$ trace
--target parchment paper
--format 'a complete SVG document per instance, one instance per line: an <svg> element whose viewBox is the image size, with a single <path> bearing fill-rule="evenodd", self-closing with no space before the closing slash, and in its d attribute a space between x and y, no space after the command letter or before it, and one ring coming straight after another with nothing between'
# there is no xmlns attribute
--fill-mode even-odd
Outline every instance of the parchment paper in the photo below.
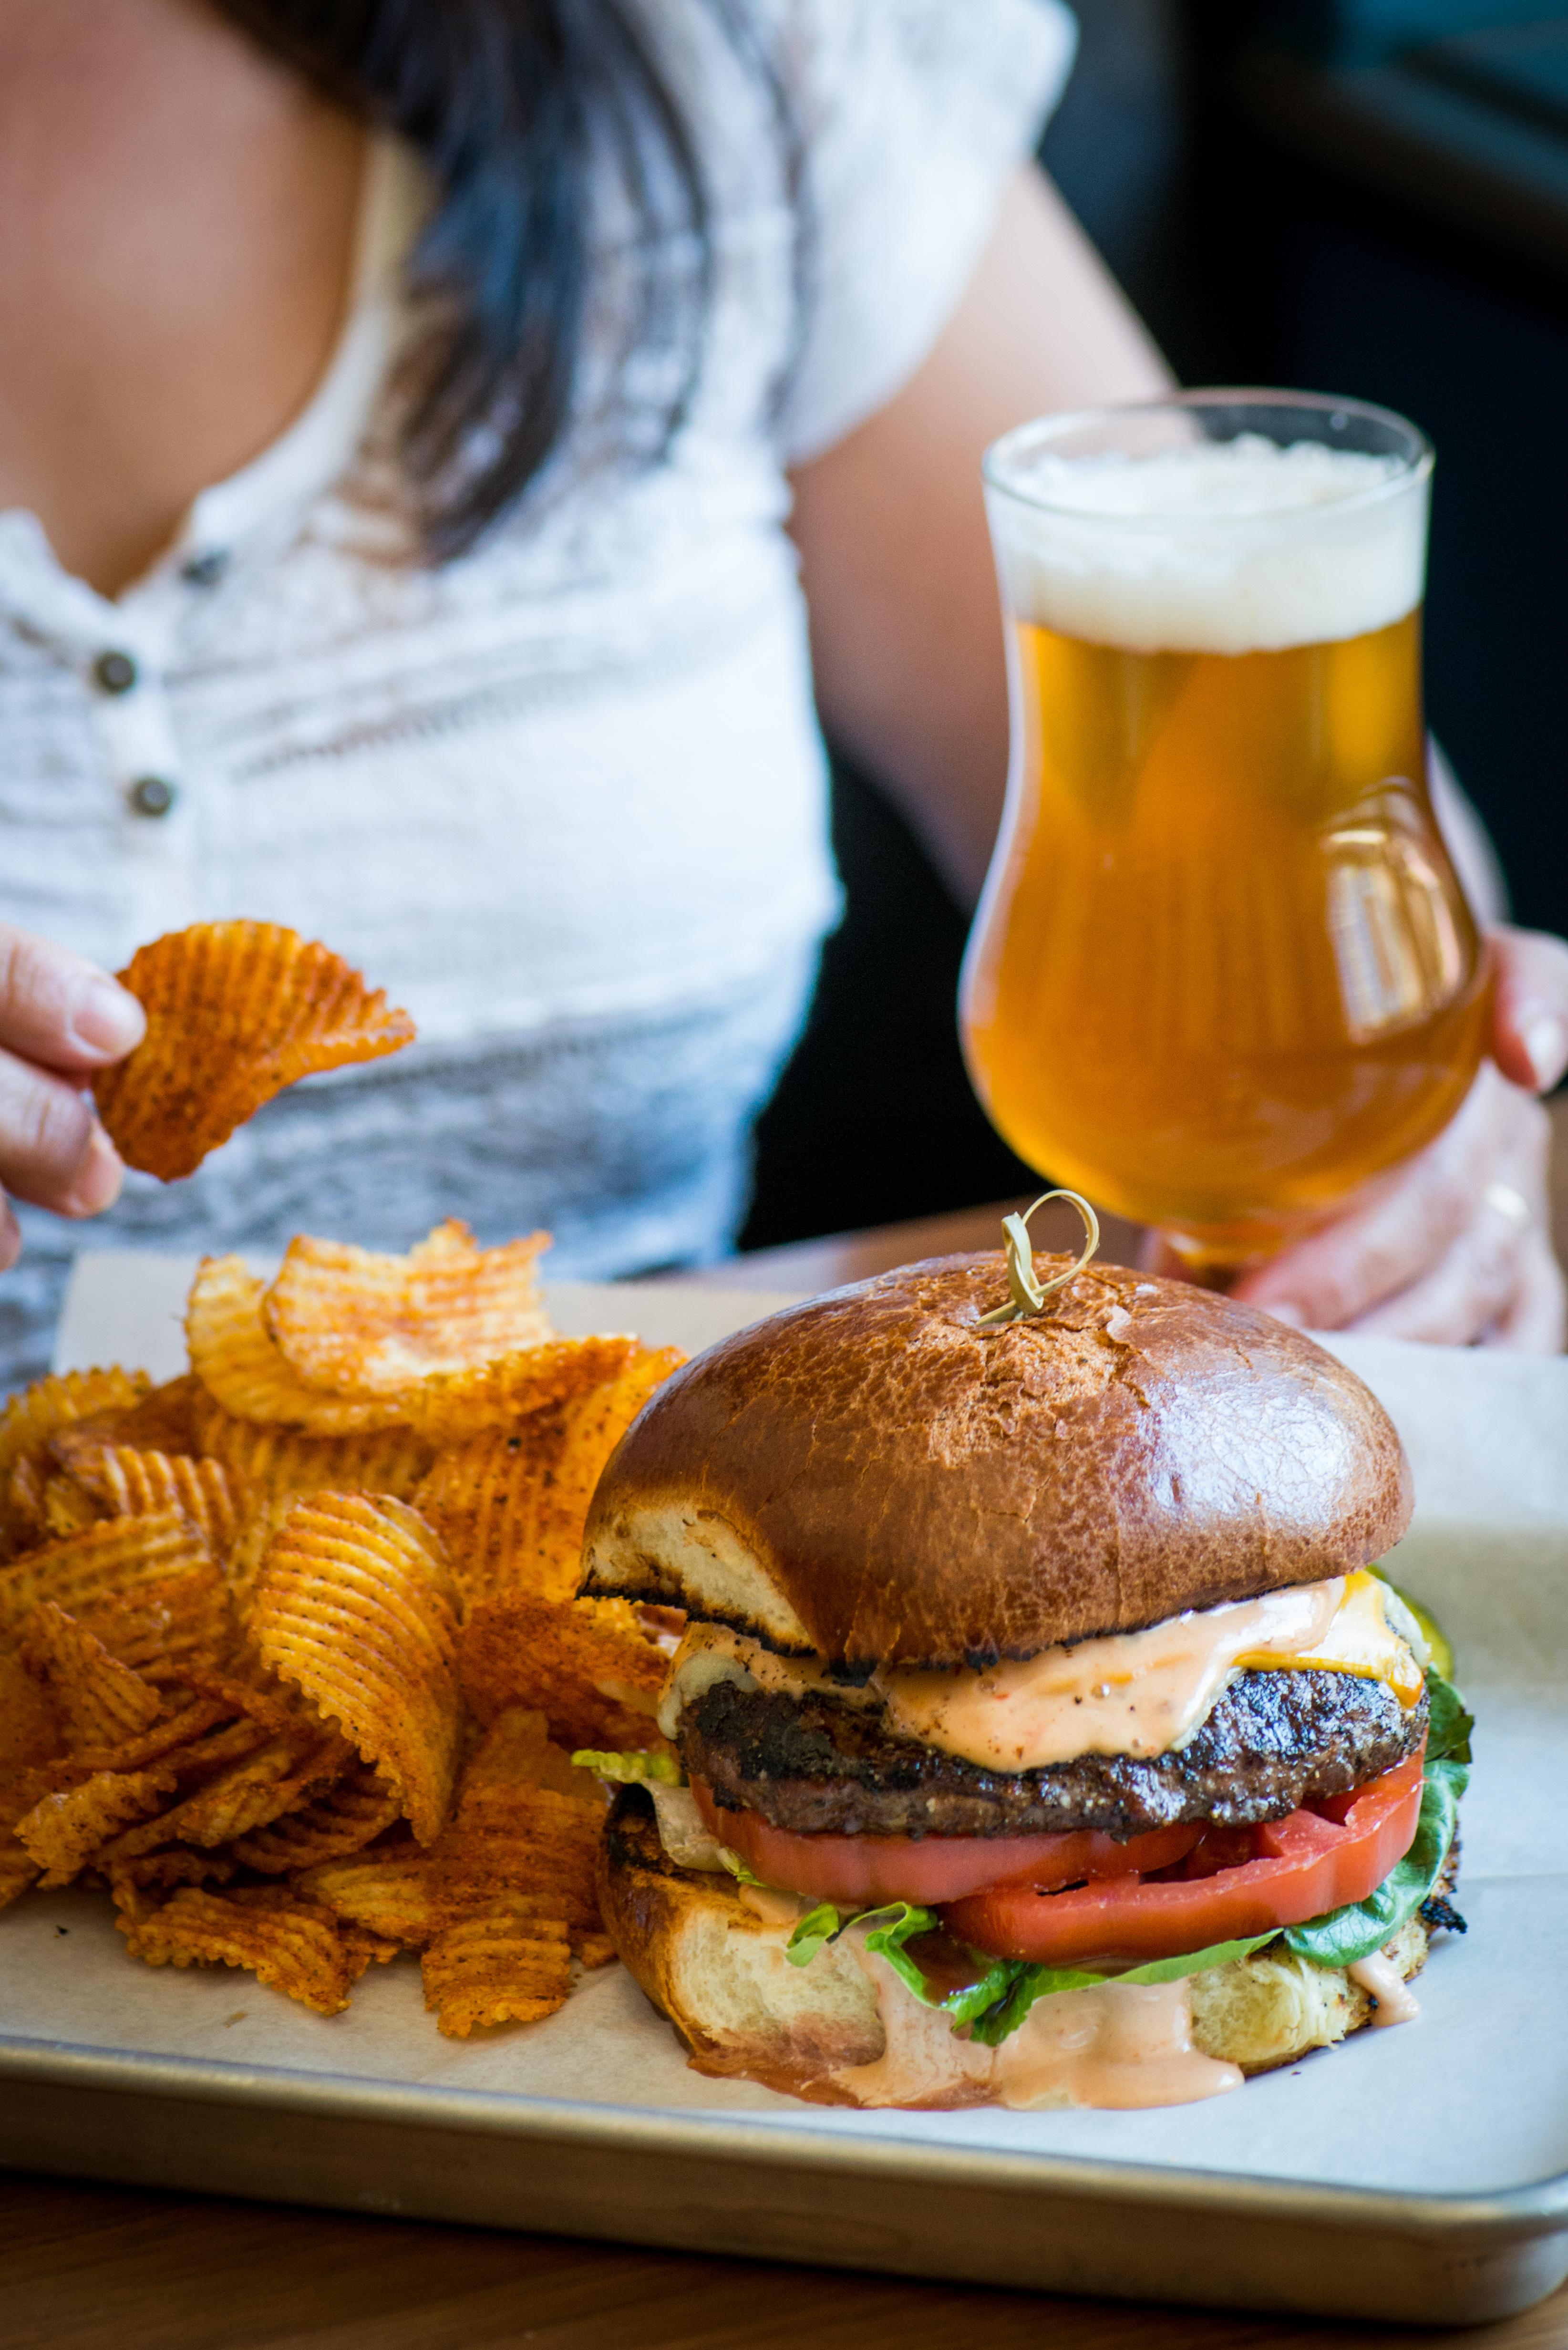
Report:
<svg viewBox="0 0 1568 2350"><path fill-rule="evenodd" d="M216 2059L242 2066L514 2092L616 2107L732 2114L794 2130L1111 2158L1411 2192L1490 2193L1568 2170L1568 1886L1559 1829L1568 1746L1568 1364L1337 1338L1330 1343L1381 1395L1400 1428L1417 1473L1417 1522L1393 1563L1396 1577L1434 1608L1456 1641L1461 1680L1479 1715L1477 1771L1465 1806L1460 1901L1470 1932L1441 1938L1417 1988L1423 2013L1415 2024L1371 2032L1211 2103L1148 2114L854 2114L805 2106L748 2084L714 2084L689 2072L670 2033L618 1967L592 1977L555 2018L461 2043L443 2042L421 2009L417 1963L406 1958L365 1977L344 2017L318 2019L237 1972L150 1970L123 1958L101 1895L30 1895L0 1917L0 2033L32 2041ZM58 1367L137 1359L165 1375L179 1367L178 1315L190 1262L107 1253L81 1259L61 1326ZM558 1289L553 1299L564 1328L638 1328L653 1343L703 1344L783 1301L734 1292L629 1285Z"/></svg>

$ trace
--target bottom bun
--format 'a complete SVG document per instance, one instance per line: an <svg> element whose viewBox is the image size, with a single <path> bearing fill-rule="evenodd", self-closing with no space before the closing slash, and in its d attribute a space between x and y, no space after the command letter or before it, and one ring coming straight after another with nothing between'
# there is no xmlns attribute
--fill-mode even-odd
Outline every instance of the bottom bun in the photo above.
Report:
<svg viewBox="0 0 1568 2350"><path fill-rule="evenodd" d="M826 1945L803 1968L784 1956L791 1926L765 1919L729 1877L680 1866L664 1851L650 1800L639 1786L619 1790L607 1823L599 1861L599 1899L607 1928L621 1959L651 2002L673 2024L700 2074L746 2078L814 2102L853 2106L870 2102L836 2076L881 2059L888 2043L874 1985L847 1940ZM1203 2054L1253 2074L1276 2068L1339 2041L1373 2020L1376 2003L1349 1975L1290 1955L1256 1955L1190 1977L1193 2045ZM1396 1972L1407 1981L1424 1966L1430 1942L1426 1926L1413 1916L1384 1949ZM909 2101L956 2105L984 2100L981 2090Z"/></svg>

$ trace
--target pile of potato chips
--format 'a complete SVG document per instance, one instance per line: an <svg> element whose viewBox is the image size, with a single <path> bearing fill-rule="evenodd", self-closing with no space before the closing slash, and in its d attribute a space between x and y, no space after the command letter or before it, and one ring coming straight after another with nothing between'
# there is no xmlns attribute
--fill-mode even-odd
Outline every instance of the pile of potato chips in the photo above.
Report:
<svg viewBox="0 0 1568 2350"><path fill-rule="evenodd" d="M239 1965L325 2015L341 2011L364 1969L408 1949L421 1952L426 2000L444 2033L547 2015L567 1998L573 1969L609 1959L593 1889L603 1794L567 1758L575 1747L660 1749L652 1711L666 1663L659 1626L620 1603L575 1600L585 1512L605 1460L643 1401L681 1359L623 1336L566 1339L551 1331L536 1285L542 1235L488 1251L450 1222L400 1258L301 1237L269 1287L233 1257L203 1262L188 1304L191 1374L161 1386L119 1368L48 1378L10 1403L0 1430L0 1906L36 1885L105 1887L130 1953L151 1963Z"/></svg>

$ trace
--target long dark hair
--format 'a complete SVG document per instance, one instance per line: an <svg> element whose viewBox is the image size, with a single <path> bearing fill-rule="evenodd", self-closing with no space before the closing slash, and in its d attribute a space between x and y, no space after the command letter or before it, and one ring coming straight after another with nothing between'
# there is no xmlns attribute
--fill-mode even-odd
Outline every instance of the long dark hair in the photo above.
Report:
<svg viewBox="0 0 1568 2350"><path fill-rule="evenodd" d="M714 263L710 192L692 129L634 0L213 0L222 13L349 111L400 134L421 155L436 185L436 205L410 263L410 289L431 321L412 358L400 422L400 451L429 555L439 561L465 551L535 479L562 436L571 412L588 298L593 172L607 156L618 170L636 220L636 285L624 326L628 345L662 343L673 362L650 445L662 452L684 418L697 382ZM740 0L696 0L765 87L789 194L798 197L799 164L786 102Z"/></svg>

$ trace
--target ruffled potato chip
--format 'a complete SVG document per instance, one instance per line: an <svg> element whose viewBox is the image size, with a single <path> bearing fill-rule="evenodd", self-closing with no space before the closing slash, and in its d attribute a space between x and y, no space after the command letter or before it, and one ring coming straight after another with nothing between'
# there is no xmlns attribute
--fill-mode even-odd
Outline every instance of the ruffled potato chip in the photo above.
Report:
<svg viewBox="0 0 1568 2350"><path fill-rule="evenodd" d="M55 1466L50 1451L51 1439L75 1422L97 1414L130 1409L149 1395L152 1384L144 1373L112 1368L73 1372L44 1378L12 1399L0 1415L0 1560L36 1545L47 1534L42 1512L44 1487Z"/></svg>
<svg viewBox="0 0 1568 2350"><path fill-rule="evenodd" d="M240 1520L239 1498L221 1461L106 1442L78 1440L68 1450L70 1479L100 1516L122 1517L173 1509L182 1510L204 1536L216 1559L223 1560L234 1544Z"/></svg>
<svg viewBox="0 0 1568 2350"><path fill-rule="evenodd" d="M196 925L140 948L119 978L147 1011L147 1035L124 1061L99 1073L92 1086L100 1119L127 1165L171 1181L187 1176L274 1095L306 1075L383 1057L414 1040L414 1023L329 950L280 926L247 921Z"/></svg>
<svg viewBox="0 0 1568 2350"><path fill-rule="evenodd" d="M88 1413L51 1440L51 1450L67 1471L71 1465L71 1449L78 1440L88 1444L110 1443L173 1455L196 1453L205 1449L198 1442L194 1411L206 1392L192 1371L155 1387L130 1407L106 1409Z"/></svg>
<svg viewBox="0 0 1568 2350"><path fill-rule="evenodd" d="M324 1906L342 1921L405 1948L422 1949L452 1919L435 1902L431 1889L430 1856L416 1844L404 1844L379 1853L369 1853L306 1868L297 1879L302 1894Z"/></svg>
<svg viewBox="0 0 1568 2350"><path fill-rule="evenodd" d="M87 1627L48 1601L31 1612L22 1627L21 1654L25 1665L45 1684L57 1714L68 1750L113 1745L139 1736L151 1728L163 1708L160 1692L135 1669L118 1659Z"/></svg>
<svg viewBox="0 0 1568 2350"><path fill-rule="evenodd" d="M552 1339L467 1369L432 1374L403 1395L402 1405L410 1426L434 1444L456 1443L488 1430L514 1430L521 1419L611 1382L639 1351L639 1342L630 1336L610 1336Z"/></svg>
<svg viewBox="0 0 1568 2350"><path fill-rule="evenodd" d="M268 1826L236 1837L233 1847L235 1857L247 1867L267 1876L300 1871L359 1853L392 1827L401 1815L400 1798L369 1765L359 1764L350 1768L336 1783L310 1800L296 1805Z"/></svg>
<svg viewBox="0 0 1568 2350"><path fill-rule="evenodd" d="M239 1628L224 1582L211 1563L201 1568L144 1584L109 1599L83 1601L78 1609L81 1619L113 1655L161 1688L185 1682L203 1671L221 1669L234 1654Z"/></svg>
<svg viewBox="0 0 1568 2350"><path fill-rule="evenodd" d="M40 1874L37 1863L9 1830L0 1832L0 1911L8 1907L37 1881Z"/></svg>
<svg viewBox="0 0 1568 2350"><path fill-rule="evenodd" d="M264 1306L267 1326L293 1368L309 1385L358 1398L394 1396L435 1374L460 1373L520 1349L532 1349L553 1334L537 1287L537 1259L550 1238L543 1232L503 1246L482 1250L466 1226L452 1219L402 1256L377 1253L351 1244L300 1236L292 1242Z"/></svg>
<svg viewBox="0 0 1568 2350"><path fill-rule="evenodd" d="M613 1601L552 1602L522 1594L472 1605L459 1637L459 1672L465 1700L480 1721L489 1723L508 1706L538 1707L548 1719L551 1734L566 1748L641 1748L660 1744L653 1716L669 1662L663 1651L643 1635L629 1607Z"/></svg>
<svg viewBox="0 0 1568 2350"><path fill-rule="evenodd" d="M268 1551L251 1597L248 1635L259 1657L341 1725L364 1759L377 1765L398 1794L419 1841L431 1843L446 1819L456 1766L459 1729L454 1591L444 1551L433 1529L410 1506L384 1496L319 1494L294 1503Z"/></svg>
<svg viewBox="0 0 1568 2350"><path fill-rule="evenodd" d="M144 1906L129 1897L152 1888L171 1889L182 1885L227 1884L238 1873L236 1861L222 1852L175 1846L110 1865L109 1872L111 1894L122 1908L140 1908Z"/></svg>
<svg viewBox="0 0 1568 2350"><path fill-rule="evenodd" d="M132 1858L154 1845L175 1841L200 1848L214 1848L270 1825L296 1805L328 1787L345 1766L348 1750L336 1734L327 1731L317 1739L278 1738L224 1768L149 1827L137 1827L118 1840L106 1856L111 1861Z"/></svg>
<svg viewBox="0 0 1568 2350"><path fill-rule="evenodd" d="M363 1967L344 1945L329 1912L296 1896L265 1909L231 1895L184 1887L161 1906L122 1914L118 1922L130 1953L151 1965L222 1964L244 1969L319 2014L335 2015L348 2005L351 1986Z"/></svg>
<svg viewBox="0 0 1568 2350"><path fill-rule="evenodd" d="M0 1822L6 1818L3 1791L14 1779L60 1754L65 1742L64 1729L46 1686L25 1666L16 1646L0 1644Z"/></svg>
<svg viewBox="0 0 1568 2350"><path fill-rule="evenodd" d="M98 1523L71 1536L26 1554L0 1570L0 1630L16 1631L34 1607L51 1600L67 1614L79 1617L176 1576L197 1574L221 1592L222 1585L203 1539L182 1512L172 1510Z"/></svg>
<svg viewBox="0 0 1568 2350"><path fill-rule="evenodd" d="M60 1474L48 1478L41 1491L41 1515L47 1540L61 1539L99 1520L109 1513L97 1504L74 1478Z"/></svg>
<svg viewBox="0 0 1568 2350"><path fill-rule="evenodd" d="M195 1451L222 1463L233 1484L253 1497L283 1498L319 1491L371 1492L410 1501L434 1461L433 1445L402 1425L358 1435L315 1436L285 1427L263 1425L227 1412L202 1389L202 1401L194 1413L197 1436Z"/></svg>
<svg viewBox="0 0 1568 2350"><path fill-rule="evenodd" d="M465 2039L473 2028L539 2021L564 2005L571 1989L570 1950L565 1922L544 1913L542 1905L525 1897L505 1896L441 1932L424 1951L421 1967L426 2009L434 2012L442 2035Z"/></svg>
<svg viewBox="0 0 1568 2350"><path fill-rule="evenodd" d="M446 1546L456 1583L469 1607L482 1598L532 1589L540 1572L541 1529L545 1500L565 1437L557 1414L535 1415L510 1434L490 1433L442 1451L414 1496L416 1507L437 1527ZM555 1595L568 1598L578 1578L575 1565L569 1582Z"/></svg>
<svg viewBox="0 0 1568 2350"><path fill-rule="evenodd" d="M46 1889L64 1887L118 1835L160 1810L176 1774L166 1762L138 1772L98 1772L76 1785L47 1794L16 1823L15 1835L34 1862L45 1872L42 1881Z"/></svg>
<svg viewBox="0 0 1568 2350"><path fill-rule="evenodd" d="M250 1274L241 1256L203 1259L188 1302L185 1327L192 1364L205 1388L226 1411L242 1419L327 1436L350 1435L403 1424L404 1416L396 1399L351 1400L306 1385L284 1357L262 1318L265 1284Z"/></svg>
<svg viewBox="0 0 1568 2350"><path fill-rule="evenodd" d="M502 1893L523 1892L545 1901L566 1922L575 1948L599 1950L604 1937L595 1887L595 1869L603 1814L553 1790L535 1787L518 1790L507 1801L473 1805L454 1824L432 1858L430 1891L436 1910L450 1918L473 1914Z"/></svg>

